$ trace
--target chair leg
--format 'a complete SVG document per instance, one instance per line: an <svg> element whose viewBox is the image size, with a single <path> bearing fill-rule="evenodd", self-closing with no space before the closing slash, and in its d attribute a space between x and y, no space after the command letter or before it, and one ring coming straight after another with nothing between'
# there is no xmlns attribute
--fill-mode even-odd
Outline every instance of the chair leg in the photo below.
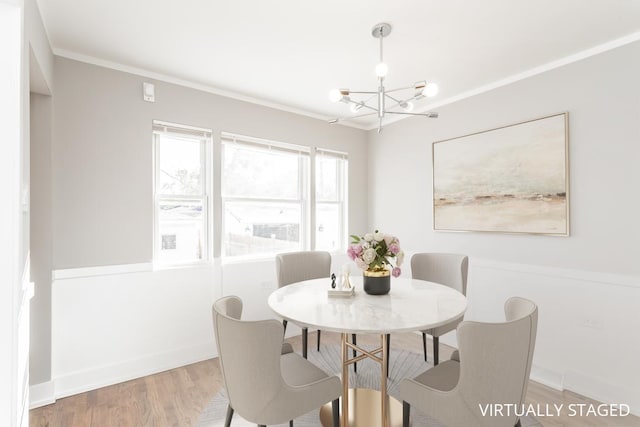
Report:
<svg viewBox="0 0 640 427"><path fill-rule="evenodd" d="M303 356L306 360L307 358L307 354L308 334L308 327L307 329L306 327L302 329L302 350Z"/></svg>
<svg viewBox="0 0 640 427"><path fill-rule="evenodd" d="M422 335L423 345L424 357L425 363L427 360L427 356L426 339L426 333L423 332Z"/></svg>
<svg viewBox="0 0 640 427"><path fill-rule="evenodd" d="M340 425L340 399L336 399L332 401L332 421L333 427L339 427Z"/></svg>
<svg viewBox="0 0 640 427"><path fill-rule="evenodd" d="M389 377L389 371L390 353L390 334L386 334L387 353L387 359L386 363L387 371L387 377Z"/></svg>
<svg viewBox="0 0 640 427"><path fill-rule="evenodd" d="M230 427L232 418L234 413L234 409L229 405L228 404L227 411L224 426L225 427Z"/></svg>
<svg viewBox="0 0 640 427"><path fill-rule="evenodd" d="M355 346L357 344L356 335L357 334L352 334L352 342ZM354 372L357 372L357 362L354 362L353 367L354 365ZM352 355L353 353L353 357L356 357L356 350L353 350Z"/></svg>
<svg viewBox="0 0 640 427"><path fill-rule="evenodd" d="M288 321L283 319L282 324L283 322L284 329L284 333L286 333L286 329L287 327Z"/></svg>
<svg viewBox="0 0 640 427"><path fill-rule="evenodd" d="M514 427L521 427L521 423L519 418L518 420Z"/></svg>
<svg viewBox="0 0 640 427"><path fill-rule="evenodd" d="M318 330L317 333L317 351L320 351L321 332L321 330Z"/></svg>
<svg viewBox="0 0 640 427"><path fill-rule="evenodd" d="M434 366L438 365L439 361L439 337L433 337L433 341L434 359Z"/></svg>
<svg viewBox="0 0 640 427"><path fill-rule="evenodd" d="M266 425L258 424L258 427L268 427Z"/></svg>
<svg viewBox="0 0 640 427"><path fill-rule="evenodd" d="M403 427L408 427L411 425L409 424L410 418L410 404L405 401L403 401Z"/></svg>
<svg viewBox="0 0 640 427"><path fill-rule="evenodd" d="M289 427L293 427L294 425L293 420L290 420L289 423Z"/></svg>

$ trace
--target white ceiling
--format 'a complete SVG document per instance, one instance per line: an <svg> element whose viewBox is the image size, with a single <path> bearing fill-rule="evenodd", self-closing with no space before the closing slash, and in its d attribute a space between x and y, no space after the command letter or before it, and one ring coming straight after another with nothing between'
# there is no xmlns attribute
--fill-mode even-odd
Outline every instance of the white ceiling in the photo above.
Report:
<svg viewBox="0 0 640 427"><path fill-rule="evenodd" d="M437 97L417 105L417 111L423 111L490 86L554 62L562 63L566 57L581 57L584 50L594 52L640 38L640 1L636 0L337 0L313 1L295 0L133 0L37 0L55 54L64 56L148 71L227 93L323 118L350 115L347 105L331 103L328 98L329 89L375 90L377 86L374 68L378 60L378 40L371 36L371 28L381 21L393 25L392 33L384 39L385 61L390 69L384 85L389 89L425 80L437 83L441 89ZM360 126L371 127L375 123L363 122Z"/></svg>

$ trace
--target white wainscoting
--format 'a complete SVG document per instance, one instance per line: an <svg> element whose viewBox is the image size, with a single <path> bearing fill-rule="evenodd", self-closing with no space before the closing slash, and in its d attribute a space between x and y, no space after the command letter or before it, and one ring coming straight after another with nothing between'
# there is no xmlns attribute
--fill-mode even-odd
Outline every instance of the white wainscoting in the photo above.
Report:
<svg viewBox="0 0 640 427"><path fill-rule="evenodd" d="M79 271L79 277L66 269L53 283L53 353L52 368L55 399L214 357L216 353L210 313L211 303L220 296L234 294L243 298L245 319L274 318L266 302L268 295L277 288L274 259L212 264L214 265L153 271L139 271L142 267L115 266L113 270ZM640 342L635 338L640 327L640 278L634 277L500 262L492 260L470 258L467 320L503 321L503 302L512 295L533 299L539 305L539 328L531 378L556 389L568 389L607 403L627 403L637 415L640 409L639 383ZM33 396L44 402L51 403L41 392L52 388L48 384L32 386ZM346 256L333 254L332 271L338 273L348 260ZM454 333L443 336L442 342L456 346ZM288 337L300 333L292 324L287 330ZM403 275L411 276L408 260L403 267Z"/></svg>
<svg viewBox="0 0 640 427"><path fill-rule="evenodd" d="M624 403L630 405L633 413L640 416L640 371L638 364L640 357L640 342L637 338L640 327L640 278L620 275L499 262L490 260L470 258L468 293L469 308L464 319L488 321L501 321L503 317L503 303L511 296L521 296L535 301L539 307L539 323L531 379L559 390L570 390L606 403ZM455 343L451 336L442 342Z"/></svg>
<svg viewBox="0 0 640 427"><path fill-rule="evenodd" d="M181 366L214 357L216 352L211 319L211 303L219 294L220 266L215 264L169 269L141 271L138 264L133 269L121 266L101 267L95 271L88 269L78 269L77 274L69 270L54 273L52 300L52 376L54 384L54 397L59 398Z"/></svg>

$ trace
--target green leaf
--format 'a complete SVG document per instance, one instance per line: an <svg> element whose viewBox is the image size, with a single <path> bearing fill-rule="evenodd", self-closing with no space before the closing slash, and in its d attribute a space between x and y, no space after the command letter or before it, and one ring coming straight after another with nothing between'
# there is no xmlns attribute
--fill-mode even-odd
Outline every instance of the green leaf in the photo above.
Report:
<svg viewBox="0 0 640 427"><path fill-rule="evenodd" d="M351 239L352 239L352 243L359 243L361 239L359 236L355 235L350 235Z"/></svg>

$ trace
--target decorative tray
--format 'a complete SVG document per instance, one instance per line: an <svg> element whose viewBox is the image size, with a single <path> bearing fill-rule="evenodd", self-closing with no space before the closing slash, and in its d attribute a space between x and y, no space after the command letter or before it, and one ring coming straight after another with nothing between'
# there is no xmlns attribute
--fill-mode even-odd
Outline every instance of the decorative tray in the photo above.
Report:
<svg viewBox="0 0 640 427"><path fill-rule="evenodd" d="M353 287L348 290L333 289L329 289L327 292L328 297L351 297L355 295L355 291Z"/></svg>

